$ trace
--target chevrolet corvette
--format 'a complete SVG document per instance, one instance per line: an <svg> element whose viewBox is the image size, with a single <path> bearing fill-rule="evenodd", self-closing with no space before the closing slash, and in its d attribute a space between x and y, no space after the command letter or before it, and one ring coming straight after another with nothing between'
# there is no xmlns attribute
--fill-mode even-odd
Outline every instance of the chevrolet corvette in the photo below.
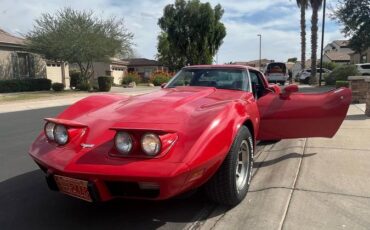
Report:
<svg viewBox="0 0 370 230"><path fill-rule="evenodd" d="M100 94L87 97L72 105L55 118L45 118L44 128L29 149L30 156L45 173L47 183L50 189L91 202L102 202L117 198L149 199L158 200L167 199L203 186L209 198L215 202L228 205L237 205L246 197L251 178L256 141L314 137L332 138L339 128L345 117L351 100L351 91L345 87L322 93L303 94L298 92L298 85L288 85L282 90L276 85L268 83L264 75L256 69L250 67L234 65L200 65L183 67L161 90L138 96L125 96L114 94Z"/></svg>

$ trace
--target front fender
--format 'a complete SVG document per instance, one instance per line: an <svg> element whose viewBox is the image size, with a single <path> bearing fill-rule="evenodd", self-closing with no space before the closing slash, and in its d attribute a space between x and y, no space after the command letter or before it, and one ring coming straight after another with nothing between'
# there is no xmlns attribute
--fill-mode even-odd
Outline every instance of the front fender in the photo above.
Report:
<svg viewBox="0 0 370 230"><path fill-rule="evenodd" d="M111 104L120 100L127 100L130 96L126 96L117 94L101 94L99 95L95 95L89 96L78 101L72 105L70 106L60 114L59 113L58 118L63 119L72 120L80 116L80 115L88 113L103 107Z"/></svg>
<svg viewBox="0 0 370 230"><path fill-rule="evenodd" d="M253 126L253 132L255 133L258 126L255 117L258 117L258 111L255 105L239 101L234 101L224 107L212 120L186 155L183 162L185 162L192 169L197 172L202 172L203 178L196 183L201 184L208 180L217 170L220 166L228 153L237 134L241 126L245 124L245 122L249 120Z"/></svg>

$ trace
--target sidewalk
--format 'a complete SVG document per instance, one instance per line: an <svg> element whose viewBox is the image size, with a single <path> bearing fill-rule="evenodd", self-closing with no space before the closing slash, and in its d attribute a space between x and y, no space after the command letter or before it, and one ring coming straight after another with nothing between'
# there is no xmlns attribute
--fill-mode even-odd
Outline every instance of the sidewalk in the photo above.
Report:
<svg viewBox="0 0 370 230"><path fill-rule="evenodd" d="M370 119L364 115L364 105L351 105L347 117L335 137L331 139L318 138L287 140L280 141L269 150L264 151L255 163L256 169L249 192L245 200L238 206L230 210L224 207L218 207L208 219L203 221L201 229L315 229L370 229L370 182L369 178L370 172Z"/></svg>
<svg viewBox="0 0 370 230"><path fill-rule="evenodd" d="M0 103L0 114L3 113L14 112L34 109L38 109L50 107L63 106L72 104L88 96L99 94L108 94L100 92L95 93L91 93L85 92L87 93L80 93L72 95L61 96L50 98L41 98L25 100L13 101ZM126 95L132 95L130 96L138 95L155 91L159 89L159 87L153 87L155 88L147 87L128 88L118 87L112 87L111 91L107 93L112 93Z"/></svg>

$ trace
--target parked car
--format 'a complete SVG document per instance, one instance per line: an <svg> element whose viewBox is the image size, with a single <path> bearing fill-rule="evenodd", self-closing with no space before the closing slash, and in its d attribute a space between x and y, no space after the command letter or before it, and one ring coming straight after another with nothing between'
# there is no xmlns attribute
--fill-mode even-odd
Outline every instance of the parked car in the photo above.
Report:
<svg viewBox="0 0 370 230"><path fill-rule="evenodd" d="M311 76L311 69L306 69L301 72L301 73L297 75L297 77L296 81L307 84L309 83L309 79ZM319 69L321 68L317 68L316 75L317 79L319 76L321 71L322 75L331 73L332 71L329 70L325 68Z"/></svg>
<svg viewBox="0 0 370 230"><path fill-rule="evenodd" d="M356 66L360 74L364 76L366 75L370 75L370 63L364 63L360 64L356 64Z"/></svg>
<svg viewBox="0 0 370 230"><path fill-rule="evenodd" d="M256 141L261 140L275 140L289 138L320 137L333 137L339 128L346 115L351 99L351 91L345 87L325 93L311 94L295 93L299 90L297 85L287 85L283 91L275 84L269 85L263 74L254 68L234 65L186 66L162 89L152 93L132 97L114 94L93 95L79 101L54 118L45 118L45 127L30 148L29 153L34 160L45 173L49 188L87 201L106 201L118 197L161 200L170 198L203 185L208 196L216 202L229 205L236 205L246 196L251 179Z"/></svg>
<svg viewBox="0 0 370 230"><path fill-rule="evenodd" d="M267 79L269 83L279 83L282 85L286 84L285 83L289 78L288 70L285 63L277 62L271 62L273 63L269 63L266 67L265 74Z"/></svg>

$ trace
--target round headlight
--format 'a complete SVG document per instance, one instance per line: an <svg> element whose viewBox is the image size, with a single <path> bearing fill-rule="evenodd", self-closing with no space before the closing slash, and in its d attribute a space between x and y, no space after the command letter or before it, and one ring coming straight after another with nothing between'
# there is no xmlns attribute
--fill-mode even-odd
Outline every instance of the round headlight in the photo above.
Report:
<svg viewBox="0 0 370 230"><path fill-rule="evenodd" d="M154 156L154 155L158 154L161 148L161 142L159 137L158 136L158 135L151 133L147 133L142 136L141 143L142 148L145 153L150 156Z"/></svg>
<svg viewBox="0 0 370 230"><path fill-rule="evenodd" d="M127 154L132 150L133 144L131 136L128 133L124 132L117 132L116 136L115 137L115 143L116 149L120 152L124 154Z"/></svg>
<svg viewBox="0 0 370 230"><path fill-rule="evenodd" d="M63 145L67 143L69 138L67 128L65 126L61 125L56 125L54 129L54 138L55 142L59 144L59 145Z"/></svg>
<svg viewBox="0 0 370 230"><path fill-rule="evenodd" d="M47 122L45 125L44 130L45 134L48 139L49 140L53 141L54 139L54 132L55 124L51 122Z"/></svg>

